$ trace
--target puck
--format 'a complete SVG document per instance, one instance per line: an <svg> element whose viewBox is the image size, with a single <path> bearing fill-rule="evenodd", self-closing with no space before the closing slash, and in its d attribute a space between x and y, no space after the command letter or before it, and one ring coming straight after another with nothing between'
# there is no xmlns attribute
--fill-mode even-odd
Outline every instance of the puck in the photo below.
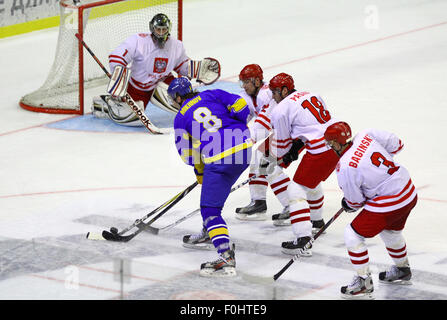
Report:
<svg viewBox="0 0 447 320"><path fill-rule="evenodd" d="M112 234L117 234L118 233L118 229L116 227L112 227L111 226L110 231Z"/></svg>

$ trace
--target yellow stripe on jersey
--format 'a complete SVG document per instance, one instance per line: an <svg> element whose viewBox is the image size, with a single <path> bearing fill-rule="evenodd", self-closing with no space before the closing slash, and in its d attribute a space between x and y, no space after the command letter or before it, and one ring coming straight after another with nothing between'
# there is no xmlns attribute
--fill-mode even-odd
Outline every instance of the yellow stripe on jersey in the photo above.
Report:
<svg viewBox="0 0 447 320"><path fill-rule="evenodd" d="M253 145L252 141L250 141L235 146L222 152L211 157L205 158L203 160L204 163L207 164L220 160L226 157L248 148L252 146Z"/></svg>
<svg viewBox="0 0 447 320"><path fill-rule="evenodd" d="M187 164L189 164L188 158L191 157L193 158L193 163L195 164L199 164L202 162L200 154L197 150L192 149L188 149L184 148L186 149L182 149L181 159Z"/></svg>
<svg viewBox="0 0 447 320"><path fill-rule="evenodd" d="M247 105L246 101L242 98L240 98L232 105L228 106L228 110L230 110L231 112L232 108L235 112L239 112L247 106Z"/></svg>
<svg viewBox="0 0 447 320"><path fill-rule="evenodd" d="M209 235L211 239L216 236L221 235L228 235L229 233L227 228L221 227L222 228L217 228L210 231L209 230Z"/></svg>
<svg viewBox="0 0 447 320"><path fill-rule="evenodd" d="M193 145L194 150L195 149L198 149L200 147L201 143L201 141L195 138L188 133L183 133L183 138L186 140L191 140Z"/></svg>

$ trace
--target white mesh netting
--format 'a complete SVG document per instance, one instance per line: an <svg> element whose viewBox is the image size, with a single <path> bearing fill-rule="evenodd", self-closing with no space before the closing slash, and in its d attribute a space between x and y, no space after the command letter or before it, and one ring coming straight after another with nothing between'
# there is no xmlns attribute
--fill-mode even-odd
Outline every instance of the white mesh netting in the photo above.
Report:
<svg viewBox="0 0 447 320"><path fill-rule="evenodd" d="M89 54L84 49L83 66L79 67L79 42L75 35L78 31L79 7L73 6L73 0L61 1L60 23L58 41L54 62L47 78L43 85L37 90L26 95L20 100L20 104L23 108L34 111L56 113L82 113L83 109L80 103L80 95L84 94L79 88L79 70L83 71L85 89L100 86L106 86L108 80L103 71ZM98 5L88 9L84 9L83 18L84 40L103 65L108 69L108 57L111 51L129 36L135 33L149 32L149 22L156 13L165 13L170 19L173 26L171 32L171 37L178 38L179 19L178 14L178 1L166 0L132 0L126 1L114 0L106 1L82 0L81 5L93 4Z"/></svg>

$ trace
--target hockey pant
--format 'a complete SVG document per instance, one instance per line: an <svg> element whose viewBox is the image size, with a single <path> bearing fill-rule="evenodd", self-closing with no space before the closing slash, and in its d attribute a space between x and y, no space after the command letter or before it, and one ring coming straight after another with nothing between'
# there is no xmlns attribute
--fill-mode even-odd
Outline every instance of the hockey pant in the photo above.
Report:
<svg viewBox="0 0 447 320"><path fill-rule="evenodd" d="M368 211L364 209L357 215L350 225L346 226L344 235L345 243L352 265L359 275L364 275L369 273L369 260L368 251L365 242L365 238L371 238L378 234L384 243L388 254L397 267L408 267L409 263L407 253L406 243L402 233L407 218L417 201L417 197L403 208L390 212L386 212L376 213Z"/></svg>
<svg viewBox="0 0 447 320"><path fill-rule="evenodd" d="M293 181L291 181L288 187L290 217L293 233L298 238L312 235L312 225L311 221L321 220L323 215L322 209L324 202L324 196L321 184L318 184L315 188L311 189L304 186L300 185Z"/></svg>

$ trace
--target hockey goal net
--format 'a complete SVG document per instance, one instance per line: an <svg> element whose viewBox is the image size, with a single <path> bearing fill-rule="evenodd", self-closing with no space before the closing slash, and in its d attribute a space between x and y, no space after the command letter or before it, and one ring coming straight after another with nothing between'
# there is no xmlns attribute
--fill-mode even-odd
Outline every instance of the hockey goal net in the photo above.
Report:
<svg viewBox="0 0 447 320"><path fill-rule="evenodd" d="M104 90L108 80L102 69L98 65L85 51L74 34L79 33L82 38L89 46L101 62L106 66L108 65L108 57L111 51L132 34L149 32L149 22L156 13L163 13L168 16L172 24L171 36L182 40L182 0L105 0L101 1L87 0L76 1L70 0L61 0L60 5L60 21L58 41L54 61L46 80L40 88L22 97L19 104L22 108L37 112L68 114L84 114L84 105L86 101L86 91L103 86Z"/></svg>

